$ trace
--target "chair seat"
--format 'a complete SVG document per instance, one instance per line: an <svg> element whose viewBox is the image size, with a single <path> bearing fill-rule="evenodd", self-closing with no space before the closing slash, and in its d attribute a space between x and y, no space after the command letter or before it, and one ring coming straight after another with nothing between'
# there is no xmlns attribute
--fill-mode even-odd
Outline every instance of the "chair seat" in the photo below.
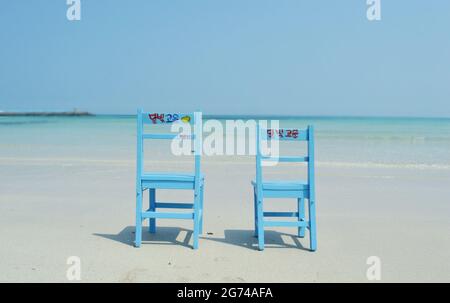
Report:
<svg viewBox="0 0 450 303"><path fill-rule="evenodd" d="M309 189L309 187L307 183L300 181L270 181L268 182L262 182L262 189L264 190L285 191L292 191L305 190ZM254 187L256 186L256 182L257 181L253 180L251 182Z"/></svg>
<svg viewBox="0 0 450 303"><path fill-rule="evenodd" d="M145 174L141 176L141 180L144 181L161 181L166 182L164 181L183 182L194 182L195 178L195 174L181 173L152 173L150 174ZM202 180L204 179L204 175L202 174L201 173L200 178Z"/></svg>

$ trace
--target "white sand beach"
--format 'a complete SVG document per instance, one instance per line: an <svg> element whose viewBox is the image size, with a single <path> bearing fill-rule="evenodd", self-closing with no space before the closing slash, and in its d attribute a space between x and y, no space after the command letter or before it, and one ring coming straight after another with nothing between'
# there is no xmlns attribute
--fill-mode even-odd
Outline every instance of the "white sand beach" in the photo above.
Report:
<svg viewBox="0 0 450 303"><path fill-rule="evenodd" d="M266 249L262 252L256 250L256 240L252 235L253 219L251 179L254 175L254 159L250 157L203 157L203 170L206 174L204 231L197 251L190 249L192 221L174 220L159 220L157 233L152 235L144 231L142 248L134 248L135 166L133 155L134 149L132 144L126 153L129 157L103 159L95 155L63 158L43 155L39 158L17 149L17 157L0 157L0 217L0 282L66 282L67 257L78 256L81 260L81 282L366 282L367 257L378 256L381 260L382 282L450 282L450 202L450 171L441 169L422 169L390 167L340 167L317 163L317 194L318 250L310 253L308 238L298 239L294 228L274 228L266 232ZM162 199L183 201L191 195L180 192L163 192L157 196ZM274 200L266 203L267 208L280 209L296 205L291 201ZM149 163L169 169L178 169L173 162Z"/></svg>

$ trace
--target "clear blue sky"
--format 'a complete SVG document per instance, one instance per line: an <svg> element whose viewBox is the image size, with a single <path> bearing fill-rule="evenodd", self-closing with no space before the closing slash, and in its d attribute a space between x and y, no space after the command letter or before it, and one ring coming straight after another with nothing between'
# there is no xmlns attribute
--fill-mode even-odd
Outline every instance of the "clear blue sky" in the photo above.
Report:
<svg viewBox="0 0 450 303"><path fill-rule="evenodd" d="M370 23L366 18L366 0L98 0L81 0L82 21L70 22L66 19L66 0L14 1L2 0L0 4L0 110L67 110L75 107L99 113L134 113L137 107L161 111L184 111L199 110L211 114L238 114L359 115L450 116L450 0L382 0L382 21Z"/></svg>

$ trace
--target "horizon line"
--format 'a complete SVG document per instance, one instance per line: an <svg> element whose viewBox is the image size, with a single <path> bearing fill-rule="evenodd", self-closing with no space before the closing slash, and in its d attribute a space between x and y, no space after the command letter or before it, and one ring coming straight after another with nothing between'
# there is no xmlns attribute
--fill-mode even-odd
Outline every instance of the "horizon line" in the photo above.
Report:
<svg viewBox="0 0 450 303"><path fill-rule="evenodd" d="M375 115L353 114L344 115L340 114L335 115L331 114L307 114L303 115L299 114L245 114L247 113L239 114L232 114L202 113L204 117L211 118L231 118L235 117L248 118L279 118L284 119L307 118L347 118L351 119L360 118L375 118L410 119L450 119L450 116L422 116L410 115L412 116L404 115ZM0 113L48 113L52 114L65 113L82 113L91 114L95 116L135 116L135 113L118 113L92 112L87 110L77 109L67 110L0 110ZM162 111L154 111L157 112L164 112ZM171 112L170 110L165 112Z"/></svg>
<svg viewBox="0 0 450 303"><path fill-rule="evenodd" d="M384 115L332 115L326 114L322 115L312 114L303 115L273 114L218 114L202 113L203 117L212 118L232 118L236 117L247 118L279 118L283 119L308 118L350 118L348 119L357 118L381 118L404 119L450 119L450 116L416 116ZM134 116L137 114L121 114L99 113L93 113L94 115L99 116Z"/></svg>

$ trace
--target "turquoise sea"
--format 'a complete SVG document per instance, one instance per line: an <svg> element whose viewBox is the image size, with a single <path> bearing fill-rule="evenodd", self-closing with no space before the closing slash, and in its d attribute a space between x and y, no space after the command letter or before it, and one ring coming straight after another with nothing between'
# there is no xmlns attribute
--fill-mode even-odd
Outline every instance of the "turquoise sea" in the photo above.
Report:
<svg viewBox="0 0 450 303"><path fill-rule="evenodd" d="M345 117L267 117L256 117L265 119L279 119L281 127L295 127L302 128L310 124L315 125L317 160L319 165L350 167L355 166L430 168L435 169L450 169L450 118L389 118ZM127 159L134 162L136 124L134 116L118 115L99 115L91 117L0 117L0 159L81 159L85 158L102 160L109 159ZM248 119L255 117L235 116L219 117L205 116L203 120L212 119Z"/></svg>

